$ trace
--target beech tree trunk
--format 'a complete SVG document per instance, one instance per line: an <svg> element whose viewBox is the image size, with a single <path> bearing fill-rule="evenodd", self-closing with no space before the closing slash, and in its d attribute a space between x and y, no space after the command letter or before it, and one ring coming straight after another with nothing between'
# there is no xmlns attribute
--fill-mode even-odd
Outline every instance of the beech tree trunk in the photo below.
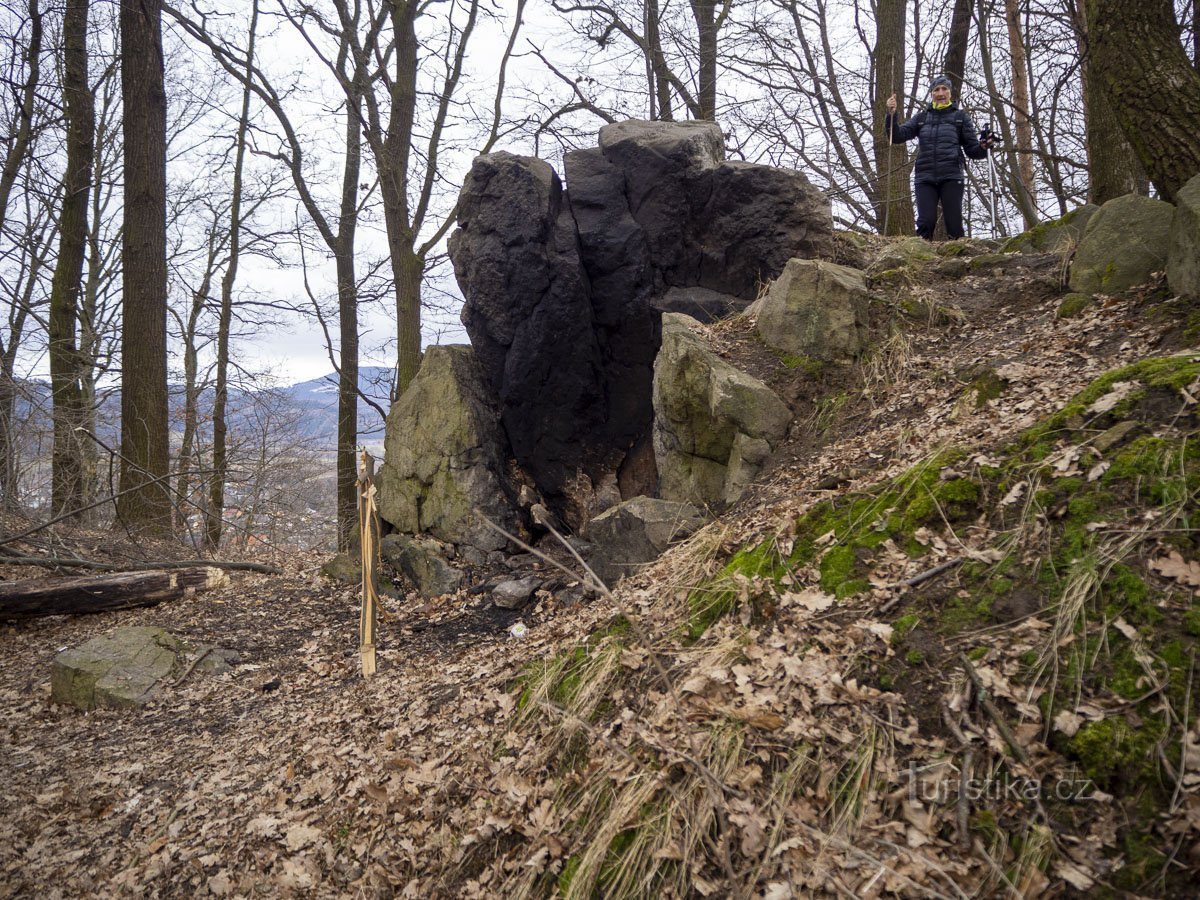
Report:
<svg viewBox="0 0 1200 900"><path fill-rule="evenodd" d="M121 0L120 15L124 147L123 314L121 389L121 495L117 502L118 517L129 529L163 533L170 531L171 513L166 477L168 469L168 411L166 333L167 283L166 256L166 98L164 89L161 25L161 0Z"/></svg>
<svg viewBox="0 0 1200 900"><path fill-rule="evenodd" d="M85 480L83 436L75 429L86 427L86 398L81 382L82 363L77 342L80 296L88 228L88 212L94 160L94 101L89 83L87 50L88 0L67 0L63 22L63 90L67 137L66 156L59 230L59 250L51 287L48 333L53 412L52 487L52 514L58 516L85 506L89 493Z"/></svg>
<svg viewBox="0 0 1200 900"><path fill-rule="evenodd" d="M1100 83L1125 134L1155 188L1164 199L1173 201L1178 190L1200 171L1200 74L1187 58L1171 0L1142 0L1134 5L1121 0L1087 0L1092 77Z"/></svg>

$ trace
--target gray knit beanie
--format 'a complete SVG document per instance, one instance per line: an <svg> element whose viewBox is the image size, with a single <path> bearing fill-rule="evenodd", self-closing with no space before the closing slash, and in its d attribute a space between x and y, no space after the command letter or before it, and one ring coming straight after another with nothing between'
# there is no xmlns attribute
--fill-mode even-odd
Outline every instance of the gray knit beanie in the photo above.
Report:
<svg viewBox="0 0 1200 900"><path fill-rule="evenodd" d="M944 75L941 75L934 79L930 85L930 92L940 86L944 86L952 91L953 91L953 86L950 78Z"/></svg>

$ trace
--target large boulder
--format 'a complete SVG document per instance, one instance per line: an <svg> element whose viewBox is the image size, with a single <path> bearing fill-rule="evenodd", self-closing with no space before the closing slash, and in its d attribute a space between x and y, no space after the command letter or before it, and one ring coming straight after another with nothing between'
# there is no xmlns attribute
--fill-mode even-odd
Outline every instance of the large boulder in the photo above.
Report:
<svg viewBox="0 0 1200 900"><path fill-rule="evenodd" d="M790 258L832 257L836 253L829 200L799 171L737 161L724 162L711 173L709 199L696 218L695 238L700 254L697 284L750 301L756 298L760 287L779 276Z"/></svg>
<svg viewBox="0 0 1200 900"><path fill-rule="evenodd" d="M1019 252L1025 254L1034 254L1059 252L1071 249L1078 244L1091 217L1101 208L1095 204L1088 203L1075 209L1056 219L1041 223L1010 239L1002 246L1001 252Z"/></svg>
<svg viewBox="0 0 1200 900"><path fill-rule="evenodd" d="M399 534L393 534L383 537L380 546L380 556L383 561L405 576L422 597L427 599L454 592L461 584L464 576L461 570L451 565L446 558L447 547L436 540Z"/></svg>
<svg viewBox="0 0 1200 900"><path fill-rule="evenodd" d="M168 681L189 673L193 668L211 672L227 671L235 653L208 646L191 647L158 626L125 626L91 639L78 647L64 650L55 655L51 668L51 697L56 702L87 710L98 708L122 708L142 705L154 696Z"/></svg>
<svg viewBox="0 0 1200 900"><path fill-rule="evenodd" d="M665 499L692 503L701 507L721 508L737 500L784 437L792 415L784 402L762 382L730 365L710 350L693 328L700 325L685 315L670 313L663 315L663 343L655 364L654 393L654 449L660 480L659 495Z"/></svg>
<svg viewBox="0 0 1200 900"><path fill-rule="evenodd" d="M768 346L783 353L827 360L855 357L861 353L867 343L868 294L863 271L819 260L792 259L766 293L749 310L757 317L756 326L759 335Z"/></svg>
<svg viewBox="0 0 1200 900"><path fill-rule="evenodd" d="M687 503L640 496L626 500L590 521L589 532L596 549L590 565L600 579L610 586L660 556L671 543L685 538L703 525L707 521L699 509Z"/></svg>
<svg viewBox="0 0 1200 900"><path fill-rule="evenodd" d="M1188 181L1175 197L1176 209L1170 232L1167 267L1168 284L1174 293L1194 299L1200 299L1200 174Z"/></svg>
<svg viewBox="0 0 1200 900"><path fill-rule="evenodd" d="M515 532L517 525L513 492L505 477L507 451L499 425L499 414L469 346L451 345L428 348L416 377L388 414L385 438L385 460L377 476L379 514L397 530L409 534L428 533L441 540L470 545L486 551L503 548L508 541L479 519L477 510L508 531Z"/></svg>
<svg viewBox="0 0 1200 900"><path fill-rule="evenodd" d="M1104 293L1117 293L1146 282L1154 271L1163 269L1167 260L1167 249L1174 209L1170 203L1130 193L1107 202L1090 217L1071 264L1070 287L1073 292L1085 294Z"/></svg>

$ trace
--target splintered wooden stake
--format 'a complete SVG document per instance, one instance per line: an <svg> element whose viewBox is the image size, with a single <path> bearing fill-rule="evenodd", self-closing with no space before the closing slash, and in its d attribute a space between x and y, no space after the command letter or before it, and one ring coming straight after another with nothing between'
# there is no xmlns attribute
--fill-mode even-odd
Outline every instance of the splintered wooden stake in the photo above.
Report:
<svg viewBox="0 0 1200 900"><path fill-rule="evenodd" d="M378 597L376 589L379 562L380 526L375 502L376 490L374 482L374 460L364 448L361 452L358 483L358 496L362 582L362 601L360 617L360 653L363 678L371 677L376 673L375 643Z"/></svg>

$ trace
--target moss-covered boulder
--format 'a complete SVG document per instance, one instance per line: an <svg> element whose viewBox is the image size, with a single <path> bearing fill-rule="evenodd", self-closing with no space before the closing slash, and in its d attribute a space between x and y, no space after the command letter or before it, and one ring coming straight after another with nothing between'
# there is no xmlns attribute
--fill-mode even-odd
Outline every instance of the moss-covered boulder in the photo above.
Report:
<svg viewBox="0 0 1200 900"><path fill-rule="evenodd" d="M923 264L938 258L935 245L918 237L907 237L887 242L869 266L869 274L873 277L889 271L906 269L911 270L919 267Z"/></svg>
<svg viewBox="0 0 1200 900"><path fill-rule="evenodd" d="M1078 243L1093 215L1101 208L1097 205L1089 203L1075 209L1056 219L1041 223L1010 239L1002 246L1002 253L1019 252L1025 254L1052 253L1067 250Z"/></svg>
<svg viewBox="0 0 1200 900"><path fill-rule="evenodd" d="M859 270L815 259L791 259L766 294L749 308L757 318L757 331L763 342L776 351L819 359L849 358L858 355L867 344L867 321L868 299L864 273Z"/></svg>
<svg viewBox="0 0 1200 900"><path fill-rule="evenodd" d="M191 647L162 628L151 626L125 626L96 637L75 648L63 650L54 658L51 668L51 696L55 702L84 710L141 706L154 695L169 678L175 678L184 665L209 672L225 671L236 654L206 645Z"/></svg>
<svg viewBox="0 0 1200 900"><path fill-rule="evenodd" d="M1196 175L1175 195L1176 209L1170 232L1167 266L1167 275L1169 286L1174 293L1194 299L1200 299L1200 175Z"/></svg>
<svg viewBox="0 0 1200 900"><path fill-rule="evenodd" d="M786 404L764 383L730 365L710 350L698 333L699 322L680 314L663 315L662 345L654 367L653 403L655 414L653 432L654 452L660 476L660 496L665 499L692 503L701 507L722 507L737 500L785 434L792 415Z"/></svg>
<svg viewBox="0 0 1200 900"><path fill-rule="evenodd" d="M516 531L515 508L506 482L505 446L498 413L469 346L453 345L430 347L416 377L388 414L385 439L385 460L378 477L380 515L400 532L411 534L426 532L443 541L468 544L483 550L501 549L507 541L477 517L476 509L512 533Z"/></svg>
<svg viewBox="0 0 1200 900"><path fill-rule="evenodd" d="M1146 282L1154 271L1163 269L1167 261L1167 249L1174 209L1170 203L1134 194L1130 194L1110 200L1090 217L1071 264L1070 289L1074 292L1087 294L1102 293L1117 293Z"/></svg>

